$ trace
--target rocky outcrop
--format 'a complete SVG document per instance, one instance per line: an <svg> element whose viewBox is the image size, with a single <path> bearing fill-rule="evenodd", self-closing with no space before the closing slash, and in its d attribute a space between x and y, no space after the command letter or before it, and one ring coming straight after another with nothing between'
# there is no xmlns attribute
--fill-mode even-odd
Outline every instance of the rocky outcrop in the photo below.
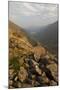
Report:
<svg viewBox="0 0 60 90"><path fill-rule="evenodd" d="M33 49L34 57L36 61L39 61L40 57L41 57L45 56L47 52L46 53L46 49L41 46L35 46Z"/></svg>
<svg viewBox="0 0 60 90"><path fill-rule="evenodd" d="M25 68L24 67L20 67L20 70L18 74L18 77L21 82L24 82L28 76L28 74Z"/></svg>

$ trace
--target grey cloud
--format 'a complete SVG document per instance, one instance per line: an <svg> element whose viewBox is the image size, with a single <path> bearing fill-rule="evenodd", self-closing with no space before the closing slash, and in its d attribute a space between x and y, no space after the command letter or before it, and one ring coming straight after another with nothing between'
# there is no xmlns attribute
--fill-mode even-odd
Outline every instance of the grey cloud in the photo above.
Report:
<svg viewBox="0 0 60 90"><path fill-rule="evenodd" d="M9 20L11 20L17 24L22 26L25 27L25 28L31 26L29 25L33 26L36 25L37 26L43 24L41 25L45 25L55 22L57 19L58 21L58 5L56 4L45 4L41 3L43 4L39 3L31 3L21 2L9 1Z"/></svg>

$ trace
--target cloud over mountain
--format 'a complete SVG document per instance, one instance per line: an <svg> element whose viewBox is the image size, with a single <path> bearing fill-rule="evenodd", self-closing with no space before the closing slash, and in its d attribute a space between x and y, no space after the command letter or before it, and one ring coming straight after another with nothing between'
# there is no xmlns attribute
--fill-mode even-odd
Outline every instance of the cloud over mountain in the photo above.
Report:
<svg viewBox="0 0 60 90"><path fill-rule="evenodd" d="M58 20L58 14L57 16L58 12L58 4L49 4L39 3L35 3L21 2L16 2L12 1L12 3L10 0L9 5L9 19L13 21L17 24L25 27L29 26L31 23L33 27L35 25L38 23L40 26L40 24L45 25L52 23Z"/></svg>

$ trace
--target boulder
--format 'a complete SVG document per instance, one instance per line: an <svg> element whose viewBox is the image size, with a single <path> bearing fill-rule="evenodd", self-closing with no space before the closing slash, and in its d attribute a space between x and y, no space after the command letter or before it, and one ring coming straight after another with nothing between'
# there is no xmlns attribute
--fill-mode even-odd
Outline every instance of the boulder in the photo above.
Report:
<svg viewBox="0 0 60 90"><path fill-rule="evenodd" d="M14 87L13 86L9 86L9 89L14 89Z"/></svg>
<svg viewBox="0 0 60 90"><path fill-rule="evenodd" d="M52 80L50 83L51 86L56 86L58 84Z"/></svg>
<svg viewBox="0 0 60 90"><path fill-rule="evenodd" d="M9 78L12 79L14 78L15 72L14 74L14 69L10 69L9 72Z"/></svg>
<svg viewBox="0 0 60 90"><path fill-rule="evenodd" d="M20 72L19 70L18 77L21 82L22 82L27 78L28 74L25 68L24 67L20 67Z"/></svg>
<svg viewBox="0 0 60 90"><path fill-rule="evenodd" d="M9 86L12 86L13 85L13 81L11 80L9 80Z"/></svg>
<svg viewBox="0 0 60 90"><path fill-rule="evenodd" d="M57 79L58 75L58 69L57 64L53 63L49 65L47 65L47 68L51 71L52 75L55 79L57 82L58 78Z"/></svg>
<svg viewBox="0 0 60 90"><path fill-rule="evenodd" d="M19 82L17 82L18 88L21 88L21 83Z"/></svg>
<svg viewBox="0 0 60 90"><path fill-rule="evenodd" d="M44 48L41 46L36 46L33 48L34 56L35 60L38 62L41 56L42 57L46 55L46 51L45 48Z"/></svg>

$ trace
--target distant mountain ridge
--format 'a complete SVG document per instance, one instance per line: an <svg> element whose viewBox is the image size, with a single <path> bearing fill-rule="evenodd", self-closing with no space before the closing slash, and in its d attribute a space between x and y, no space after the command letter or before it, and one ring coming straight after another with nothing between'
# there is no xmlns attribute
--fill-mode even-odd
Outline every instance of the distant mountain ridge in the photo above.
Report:
<svg viewBox="0 0 60 90"><path fill-rule="evenodd" d="M57 48L58 48L58 21L52 24L49 25L44 28L44 27L40 29L39 28L36 28L35 32L34 32L34 29L33 29L31 31L30 30L28 30L28 33L32 39L34 39L34 40L41 42L43 45L45 45L50 51L52 51L52 53L56 53L57 52ZM53 50L53 51L52 50Z"/></svg>

